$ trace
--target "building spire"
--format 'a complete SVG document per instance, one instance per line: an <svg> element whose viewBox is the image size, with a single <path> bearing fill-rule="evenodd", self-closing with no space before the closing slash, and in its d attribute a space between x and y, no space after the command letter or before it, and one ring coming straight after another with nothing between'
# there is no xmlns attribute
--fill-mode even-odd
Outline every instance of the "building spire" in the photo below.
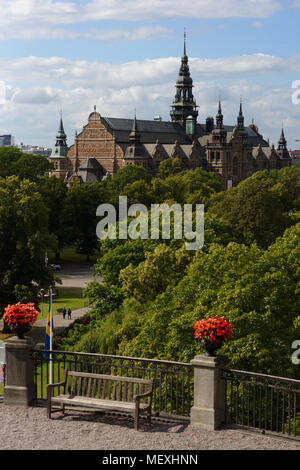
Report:
<svg viewBox="0 0 300 470"><path fill-rule="evenodd" d="M187 57L186 50L186 28L184 28L184 46L183 57Z"/></svg>
<svg viewBox="0 0 300 470"><path fill-rule="evenodd" d="M282 129L280 138L278 144L278 149L283 150L287 148L287 141L285 137L283 126L283 123L282 125Z"/></svg>
<svg viewBox="0 0 300 470"><path fill-rule="evenodd" d="M185 126L186 119L190 116L192 116L196 125L196 123L198 114L197 107L192 91L193 87L193 82L190 74L188 61L188 57L186 51L186 31L184 31L184 47L183 54L181 58L181 63L178 76L176 83L176 93L171 108L171 120L174 122L178 122Z"/></svg>
<svg viewBox="0 0 300 470"><path fill-rule="evenodd" d="M145 159L147 158L143 144L141 142L141 136L138 129L138 125L136 117L136 110L135 112L132 129L129 136L129 141L124 156L125 159L129 159L130 160L134 163L140 159Z"/></svg>
<svg viewBox="0 0 300 470"><path fill-rule="evenodd" d="M62 115L62 109L60 112L60 118L59 127L56 136L56 142L54 147L50 156L50 158L58 158L65 157L67 153L68 148L67 143L67 136L64 130Z"/></svg>
<svg viewBox="0 0 300 470"><path fill-rule="evenodd" d="M243 129L244 127L244 119L242 105L242 96L240 99L240 106L238 118L237 120L238 128Z"/></svg>
<svg viewBox="0 0 300 470"><path fill-rule="evenodd" d="M216 116L216 124L218 129L222 129L223 127L223 117L221 103L221 99L219 99L219 103L218 112Z"/></svg>
<svg viewBox="0 0 300 470"><path fill-rule="evenodd" d="M140 135L138 132L138 126L136 116L136 108L135 110L133 124L133 126L131 132L129 136L129 140L131 143L135 143L140 141Z"/></svg>
<svg viewBox="0 0 300 470"><path fill-rule="evenodd" d="M62 115L62 109L60 112L60 121L58 131L56 137L56 145L63 146L67 145L66 144L66 139L67 137L65 132L64 129Z"/></svg>

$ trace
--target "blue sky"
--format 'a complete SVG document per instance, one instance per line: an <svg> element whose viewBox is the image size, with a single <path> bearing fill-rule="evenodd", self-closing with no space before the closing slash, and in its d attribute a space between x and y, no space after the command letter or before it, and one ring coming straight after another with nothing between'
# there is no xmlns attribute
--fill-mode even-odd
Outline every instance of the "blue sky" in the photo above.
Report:
<svg viewBox="0 0 300 470"><path fill-rule="evenodd" d="M45 0L0 0L1 13L0 24L0 80L6 85L6 99L0 105L0 133L8 132L14 134L16 142L48 146L53 146L61 108L70 145L73 141L74 133L83 127L94 104L102 115L114 117L132 117L136 107L138 118L149 119L158 114L169 121L169 107L174 95L174 88L183 46L183 30L187 30L187 49L190 60L190 68L195 87L194 93L199 109L199 121L204 122L207 115L216 115L219 94L222 98L225 123L235 124L240 96L243 97L246 124L254 119L263 135L277 145L283 121L289 148L297 148L296 139L300 139L300 104L292 104L292 83L300 78L299 24L300 0L196 0L189 2L174 0Z"/></svg>

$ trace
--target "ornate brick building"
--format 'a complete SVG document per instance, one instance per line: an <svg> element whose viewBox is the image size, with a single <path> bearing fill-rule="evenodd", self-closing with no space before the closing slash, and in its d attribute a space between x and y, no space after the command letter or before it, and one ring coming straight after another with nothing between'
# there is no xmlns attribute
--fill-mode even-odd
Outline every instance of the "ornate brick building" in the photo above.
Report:
<svg viewBox="0 0 300 470"><path fill-rule="evenodd" d="M186 169L193 169L199 167L219 174L224 188L234 186L258 170L278 168L291 165L291 161L283 129L276 149L265 140L254 123L245 126L241 101L239 108L236 125L224 125L220 100L215 121L213 117L206 117L205 125L197 122L198 114L197 106L193 94L193 82L190 74L186 49L186 41L176 84L176 94L171 106L170 121L162 121L159 117L152 120L127 119L102 117L96 109L89 115L88 122L80 133L75 135L74 144L68 148L61 118L55 146L49 159L55 165L52 174L69 182L74 181L85 182L100 181L107 175L112 174L127 165L140 165L146 168L152 175L156 175L159 165L165 159L179 157L182 161Z"/></svg>

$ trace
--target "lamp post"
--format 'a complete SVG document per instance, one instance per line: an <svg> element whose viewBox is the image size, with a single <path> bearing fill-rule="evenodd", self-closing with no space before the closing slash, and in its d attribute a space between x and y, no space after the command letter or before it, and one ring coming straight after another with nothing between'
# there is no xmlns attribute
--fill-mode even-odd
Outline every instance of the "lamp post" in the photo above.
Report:
<svg viewBox="0 0 300 470"><path fill-rule="evenodd" d="M42 300L42 304L41 315L43 319L43 301L44 293L44 289L41 289L40 292L41 292Z"/></svg>

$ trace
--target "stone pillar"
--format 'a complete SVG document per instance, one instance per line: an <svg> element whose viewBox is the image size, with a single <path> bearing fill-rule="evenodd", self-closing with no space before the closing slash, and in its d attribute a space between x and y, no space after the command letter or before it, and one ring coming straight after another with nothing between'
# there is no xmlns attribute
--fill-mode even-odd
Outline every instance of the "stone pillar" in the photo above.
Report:
<svg viewBox="0 0 300 470"><path fill-rule="evenodd" d="M30 351L34 344L28 339L20 339L16 337L11 337L6 343L6 384L4 388L4 403L8 405L21 405L28 406L34 397L34 366Z"/></svg>
<svg viewBox="0 0 300 470"><path fill-rule="evenodd" d="M218 429L225 419L225 380L221 378L221 370L229 360L224 356L209 356L204 354L195 357L191 362L194 367L194 405L191 410L191 425L210 431Z"/></svg>

